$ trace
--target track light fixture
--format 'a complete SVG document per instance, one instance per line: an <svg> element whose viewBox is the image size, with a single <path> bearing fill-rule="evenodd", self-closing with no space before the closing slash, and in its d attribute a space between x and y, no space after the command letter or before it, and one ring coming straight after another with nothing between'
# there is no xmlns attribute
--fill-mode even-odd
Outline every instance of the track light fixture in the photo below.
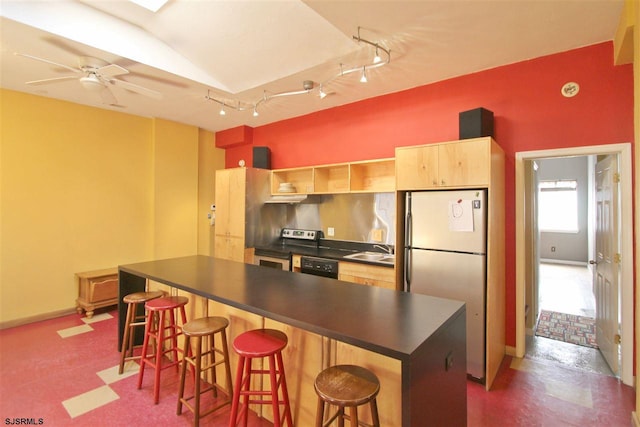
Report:
<svg viewBox="0 0 640 427"><path fill-rule="evenodd" d="M276 93L268 93L264 90L263 97L254 102L245 102L237 100L222 99L211 95L209 90L204 99L217 103L221 105L220 115L226 115L225 107L238 111L252 110L253 117L259 117L258 107L272 99L280 97L308 94L317 90L320 99L323 99L328 95L324 88L335 80L356 72L361 72L360 82L364 83L368 82L366 72L371 69L380 67L390 63L391 57L391 51L385 48L378 43L367 40L360 36L360 27L358 27L358 32L357 36L352 36L354 40L359 43L363 43L375 48L375 55L371 62L348 68L345 68L343 63L339 64L339 72L323 82L317 84L310 80L305 80L301 90L295 90ZM380 56L380 52L384 55L384 59Z"/></svg>
<svg viewBox="0 0 640 427"><path fill-rule="evenodd" d="M366 67L364 65L362 68L362 74L360 80L361 83L367 83L366 71Z"/></svg>

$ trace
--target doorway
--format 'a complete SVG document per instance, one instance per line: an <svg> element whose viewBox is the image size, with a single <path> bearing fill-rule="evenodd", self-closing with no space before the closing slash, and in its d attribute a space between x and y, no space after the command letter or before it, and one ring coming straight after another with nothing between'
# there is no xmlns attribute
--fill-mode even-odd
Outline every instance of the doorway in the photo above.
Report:
<svg viewBox="0 0 640 427"><path fill-rule="evenodd" d="M513 355L522 358L533 344L527 333L527 323L532 324L532 311L537 314L537 309L526 305L539 290L534 284L538 283L541 271L539 263L540 253L537 225L532 216L535 211L535 197L531 197L531 177L533 160L553 158L583 156L612 155L618 162L620 170L620 191L619 206L620 210L619 245L617 249L624 261L624 254L628 254L627 258L628 262L621 262L619 271L620 295L620 334L622 338L620 348L622 363L620 367L620 377L625 384L633 385L633 325L632 234L631 185L631 144L608 145L516 153L516 234L516 347Z"/></svg>

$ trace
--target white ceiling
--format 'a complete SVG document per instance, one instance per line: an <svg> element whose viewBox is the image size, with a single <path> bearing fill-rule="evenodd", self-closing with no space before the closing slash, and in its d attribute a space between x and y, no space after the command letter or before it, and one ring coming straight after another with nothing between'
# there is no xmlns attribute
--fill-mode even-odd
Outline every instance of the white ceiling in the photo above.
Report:
<svg viewBox="0 0 640 427"><path fill-rule="evenodd" d="M155 14L125 0L0 0L0 85L4 88L137 115L167 119L215 131L242 125L257 126L486 69L614 39L624 0L441 0L419 1L339 0L171 0ZM123 67L130 72L115 78L162 93L161 101L118 87L111 87L117 105L103 104L100 94L86 90L74 79L39 85L25 85L27 81L75 75L67 69L26 57L24 53L75 68L80 56L91 56ZM259 106L259 117L253 117L250 111L231 111L219 116L220 105L205 99L208 93L227 102L241 101L252 105L266 94L302 89L303 81L323 82L339 74L341 69L362 65L371 59L375 49L352 38L361 26L360 36L391 50L391 63L368 72L369 83L359 83L359 73L340 76L324 89L333 94L321 100L315 92L298 96L275 98Z"/></svg>

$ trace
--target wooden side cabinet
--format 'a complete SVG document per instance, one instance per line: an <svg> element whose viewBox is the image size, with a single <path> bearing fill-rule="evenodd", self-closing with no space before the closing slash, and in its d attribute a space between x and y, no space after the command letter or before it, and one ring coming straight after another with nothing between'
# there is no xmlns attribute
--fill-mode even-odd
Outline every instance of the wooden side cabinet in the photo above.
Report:
<svg viewBox="0 0 640 427"><path fill-rule="evenodd" d="M84 310L88 319L93 316L95 309L118 304L118 268L110 268L106 269L83 272L75 274L79 290L79 296L76 301L76 309L80 315Z"/></svg>

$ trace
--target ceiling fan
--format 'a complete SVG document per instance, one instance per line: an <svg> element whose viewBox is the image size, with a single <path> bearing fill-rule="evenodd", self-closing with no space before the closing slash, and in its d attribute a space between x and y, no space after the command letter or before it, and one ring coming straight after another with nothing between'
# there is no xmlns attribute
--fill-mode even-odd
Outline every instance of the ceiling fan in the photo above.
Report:
<svg viewBox="0 0 640 427"><path fill-rule="evenodd" d="M162 93L113 77L121 75L128 74L128 70L118 65L109 63L103 60L97 58L86 56L82 56L78 57L78 67L72 67L42 58L26 54L16 53L17 55L42 62L71 71L76 75L70 75L31 81L26 82L27 85L38 85L54 83L67 80L77 79L85 90L99 93L104 103L111 105L117 105L117 101L110 89L110 86L115 86L146 96L156 99L162 99Z"/></svg>

